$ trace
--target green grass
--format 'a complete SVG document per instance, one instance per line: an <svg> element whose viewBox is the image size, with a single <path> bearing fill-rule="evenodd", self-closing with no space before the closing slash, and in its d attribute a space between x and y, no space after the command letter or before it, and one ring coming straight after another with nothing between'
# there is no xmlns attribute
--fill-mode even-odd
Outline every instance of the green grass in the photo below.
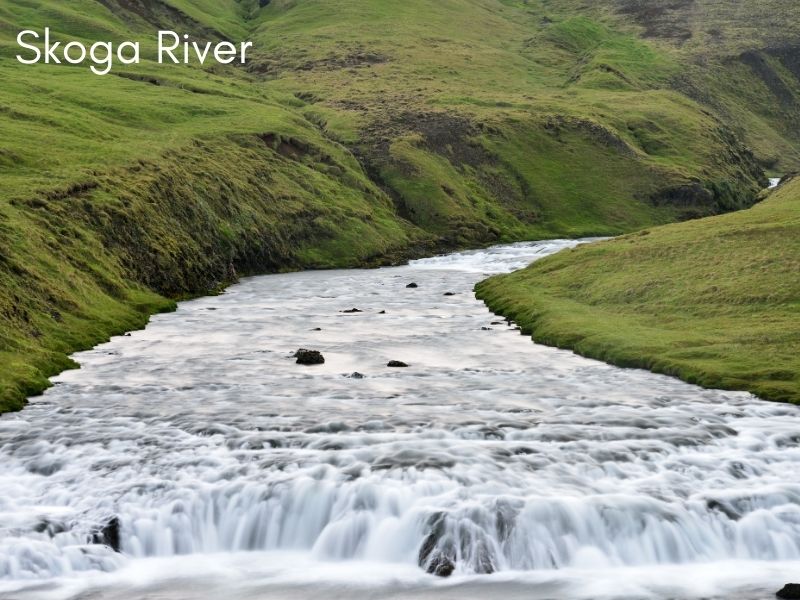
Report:
<svg viewBox="0 0 800 600"><path fill-rule="evenodd" d="M513 319L538 342L572 349L581 354L626 367L640 367L675 376L708 387L750 391L766 399L800 403L800 180L795 179L773 192L763 203L742 212L646 230L560 253L513 274L492 278L477 285L478 294L493 310Z"/></svg>
<svg viewBox="0 0 800 600"><path fill-rule="evenodd" d="M781 32L763 22L755 2L737 9L701 0L707 21L722 33L709 34L690 12L670 8L665 19L686 19L694 35L682 41L648 33L646 25L619 12L617 2L523 0L273 0L263 8L257 0L156 0L138 4L113 0L5 0L0 7L0 353L0 411L22 406L25 396L42 390L47 377L70 364L65 356L142 323L154 311L168 309L174 300L219 289L241 274L303 268L375 265L441 250L556 236L616 235L646 227L749 206L764 183L762 168L781 173L800 167L800 134L794 126L800 116L800 84L790 62L766 51L791 45L796 9L792 0L771 0L770 10L788 23ZM56 40L142 40L144 62L98 78L84 66L24 66L14 61L16 31L51 26ZM160 66L155 63L155 32L163 27L204 37L254 40L253 60L246 66ZM742 61L743 51L755 51L765 64Z"/></svg>

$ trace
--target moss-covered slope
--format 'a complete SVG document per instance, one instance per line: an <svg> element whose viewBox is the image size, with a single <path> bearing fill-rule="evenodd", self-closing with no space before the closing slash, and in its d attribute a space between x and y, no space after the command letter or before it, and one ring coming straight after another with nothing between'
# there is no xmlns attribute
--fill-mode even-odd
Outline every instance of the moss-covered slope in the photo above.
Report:
<svg viewBox="0 0 800 600"><path fill-rule="evenodd" d="M706 31L693 12L671 1L650 14L628 1L550 3L546 0L337 0L39 0L7 0L0 4L0 363L0 411L21 406L25 395L41 390L47 377L68 364L66 354L143 323L149 313L170 306L173 299L217 289L241 274L294 268L370 265L438 250L541 237L617 234L659 224L751 206L764 182L764 170L785 171L800 166L800 135L796 130L800 81L790 44L798 6L791 0L772 0L771 11L787 25L779 31L758 20L758 3L746 1L738 11L702 0L716 33ZM144 64L115 66L111 76L95 77L86 66L24 66L15 61L17 31L47 27L59 41L142 40ZM155 64L155 31L166 27L203 39L254 40L255 48L248 66L167 66ZM679 36L663 34L677 23L690 31Z"/></svg>
<svg viewBox="0 0 800 600"><path fill-rule="evenodd" d="M478 285L478 293L492 309L517 321L538 342L573 349L581 354L623 366L645 368L709 387L748 390L768 399L800 403L800 179L793 179L776 190L762 203L746 211L646 230L557 254L514 274L492 278Z"/></svg>

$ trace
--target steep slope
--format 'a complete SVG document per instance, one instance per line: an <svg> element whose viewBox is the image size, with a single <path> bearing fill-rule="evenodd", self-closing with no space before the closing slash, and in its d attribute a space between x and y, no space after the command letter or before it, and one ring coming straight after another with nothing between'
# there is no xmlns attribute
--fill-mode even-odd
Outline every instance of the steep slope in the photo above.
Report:
<svg viewBox="0 0 800 600"><path fill-rule="evenodd" d="M538 342L574 349L579 353L623 366L642 367L710 387L749 390L765 398L800 403L800 179L794 179L781 186L762 203L746 211L646 230L561 253L513 274L490 279L478 285L478 293L492 309L515 320Z"/></svg>
<svg viewBox="0 0 800 600"><path fill-rule="evenodd" d="M7 0L0 5L0 267L0 410L21 406L24 397L45 387L46 378L69 364L65 354L142 323L153 310L168 308L173 299L217 289L242 274L296 268L378 264L438 250L539 237L611 234L750 206L764 183L763 169L787 170L800 164L796 121L799 79L788 36L752 19L758 8L733 13L714 3L703 4L704 18L669 5L653 18L688 24L692 37L653 35L647 15L631 18L633 4L496 0L338 0L75 0L70 2ZM17 31L47 27L57 40L142 40L145 62L137 66L116 65L110 76L96 77L84 66L23 66L15 61ZM154 33L166 27L203 39L254 40L256 49L247 67L156 65ZM710 50L700 26L713 13L720 41ZM790 0L774 0L773 11L787 21L798 10Z"/></svg>

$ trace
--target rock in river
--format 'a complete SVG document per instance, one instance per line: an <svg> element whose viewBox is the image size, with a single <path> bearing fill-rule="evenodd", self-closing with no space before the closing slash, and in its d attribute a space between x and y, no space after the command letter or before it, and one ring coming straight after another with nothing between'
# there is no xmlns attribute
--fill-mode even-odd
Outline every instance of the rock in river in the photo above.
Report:
<svg viewBox="0 0 800 600"><path fill-rule="evenodd" d="M113 517L97 532L91 537L94 544L102 544L108 546L116 552L120 552L121 545L120 540L120 531L121 525L118 517Z"/></svg>
<svg viewBox="0 0 800 600"><path fill-rule="evenodd" d="M786 600L800 600L800 584L792 583L785 585L781 590L777 592L776 597Z"/></svg>
<svg viewBox="0 0 800 600"><path fill-rule="evenodd" d="M419 287L417 283L413 282L411 283L410 283L405 287L413 289Z"/></svg>
<svg viewBox="0 0 800 600"><path fill-rule="evenodd" d="M401 361L393 360L387 364L387 367L394 368L405 368L409 367L409 365Z"/></svg>
<svg viewBox="0 0 800 600"><path fill-rule="evenodd" d="M437 548L438 536L441 535L441 531L433 531L425 540L420 550L418 560L419 565L429 573L436 576L445 578L450 576L455 571L455 564L452 557L448 556L448 552Z"/></svg>
<svg viewBox="0 0 800 600"><path fill-rule="evenodd" d="M318 350L299 349L294 355L297 360L297 364L306 365L315 365L324 364L325 360L323 356Z"/></svg>

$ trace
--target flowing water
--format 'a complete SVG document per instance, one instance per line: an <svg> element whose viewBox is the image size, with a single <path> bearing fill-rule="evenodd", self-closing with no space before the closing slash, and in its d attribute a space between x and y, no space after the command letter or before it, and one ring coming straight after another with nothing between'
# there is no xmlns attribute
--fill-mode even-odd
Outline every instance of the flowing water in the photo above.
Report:
<svg viewBox="0 0 800 600"><path fill-rule="evenodd" d="M439 598L768 598L786 581L800 578L800 409L761 401L748 394L705 390L644 371L620 369L533 343L474 299L472 285L489 274L508 271L575 243L559 241L516 245L423 260L398 268L284 274L248 279L221 296L182 303L176 313L155 317L147 328L76 356L83 369L60 375L56 386L19 413L0 418L0 598L74 599ZM118 518L121 554L98 542L98 530ZM325 365L299 366L291 356L300 347L322 351ZM456 570L448 580L426 574L426 569L451 564ZM409 368L386 368L389 360L405 361Z"/></svg>

